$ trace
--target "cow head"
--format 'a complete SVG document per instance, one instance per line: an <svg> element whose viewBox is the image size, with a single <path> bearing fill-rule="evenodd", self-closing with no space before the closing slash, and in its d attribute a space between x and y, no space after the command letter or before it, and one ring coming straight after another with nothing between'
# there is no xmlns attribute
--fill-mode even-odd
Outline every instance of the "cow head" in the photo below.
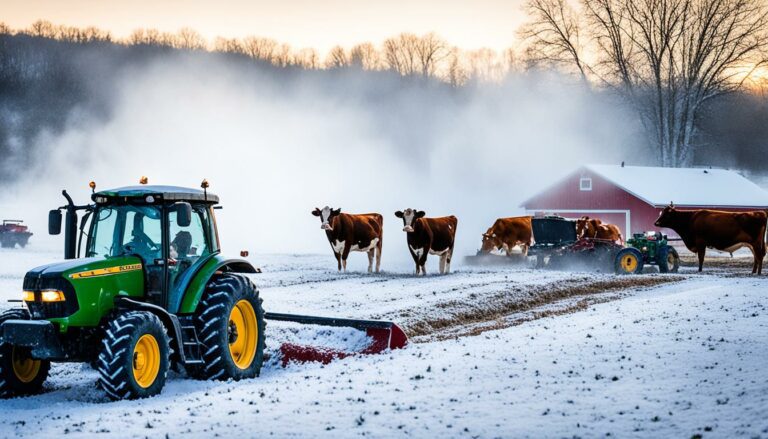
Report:
<svg viewBox="0 0 768 439"><path fill-rule="evenodd" d="M408 208L403 211L399 211L395 212L395 216L403 219L404 226L403 231L410 233L414 231L414 227L416 220L425 216L425 211L418 211L414 209Z"/></svg>
<svg viewBox="0 0 768 439"><path fill-rule="evenodd" d="M576 232L577 238L581 238L586 234L590 219L588 216L582 216L581 218L576 221Z"/></svg>
<svg viewBox="0 0 768 439"><path fill-rule="evenodd" d="M486 233L482 234L482 242L481 253L489 253L503 246L501 242L491 228L490 227Z"/></svg>
<svg viewBox="0 0 768 439"><path fill-rule="evenodd" d="M341 208L333 209L327 206L322 209L316 208L311 212L315 216L320 217L321 221L321 230L331 231L333 230L332 223L332 219L340 214Z"/></svg>
<svg viewBox="0 0 768 439"><path fill-rule="evenodd" d="M676 210L673 203L670 203L670 205L666 207L661 211L659 216L654 225L658 227L665 227L669 228L673 225L675 216Z"/></svg>

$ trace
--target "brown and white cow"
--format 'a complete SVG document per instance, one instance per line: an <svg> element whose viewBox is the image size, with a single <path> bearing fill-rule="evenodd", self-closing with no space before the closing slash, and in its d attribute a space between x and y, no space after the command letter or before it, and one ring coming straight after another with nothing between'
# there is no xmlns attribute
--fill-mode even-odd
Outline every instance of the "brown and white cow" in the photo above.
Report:
<svg viewBox="0 0 768 439"><path fill-rule="evenodd" d="M439 270L441 274L449 273L451 260L454 247L457 222L457 218L453 216L434 218L426 218L424 212L409 208L404 211L395 211L395 216L403 219L404 225L403 229L407 234L407 245L416 265L416 274L426 274L426 262L428 254L440 255L440 260Z"/></svg>
<svg viewBox="0 0 768 439"><path fill-rule="evenodd" d="M592 218L584 216L576 221L576 228L577 238L588 238L613 241L623 245L624 241L619 227L613 224L603 224L600 219Z"/></svg>
<svg viewBox="0 0 768 439"><path fill-rule="evenodd" d="M680 236L688 249L698 255L699 265L699 271L702 271L705 254L707 247L731 253L739 248L747 247L752 250L754 258L752 273L761 274L763 259L766 253L766 244L764 240L768 218L768 214L764 211L740 212L728 212L712 210L678 210L671 204L663 210L655 223L656 227L663 227L672 229Z"/></svg>
<svg viewBox="0 0 768 439"><path fill-rule="evenodd" d="M333 209L326 206L322 209L317 208L311 213L321 219L321 229L325 231L330 244L338 263L338 270L346 270L346 262L350 251L367 252L369 261L368 272L372 272L374 256L376 260L375 272L380 272L381 255L383 240L383 216L377 213L359 214L351 214L341 213L341 209Z"/></svg>
<svg viewBox="0 0 768 439"><path fill-rule="evenodd" d="M496 250L502 250L506 252L507 256L511 255L512 248L519 245L524 256L527 256L528 249L532 243L533 238L531 216L520 217L498 218L483 236L481 252L486 254Z"/></svg>

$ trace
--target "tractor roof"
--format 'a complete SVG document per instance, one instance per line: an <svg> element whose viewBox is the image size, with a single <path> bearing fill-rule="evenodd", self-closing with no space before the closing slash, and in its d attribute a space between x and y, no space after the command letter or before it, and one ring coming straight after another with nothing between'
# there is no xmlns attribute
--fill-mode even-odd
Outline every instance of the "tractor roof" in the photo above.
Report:
<svg viewBox="0 0 768 439"><path fill-rule="evenodd" d="M151 195L159 199L177 201L202 201L214 204L219 203L219 197L209 192L206 195L204 191L199 189L180 187L176 186L154 185L138 185L105 190L97 192L92 195L92 199L98 196L112 198L116 197L120 198L127 197L144 197Z"/></svg>

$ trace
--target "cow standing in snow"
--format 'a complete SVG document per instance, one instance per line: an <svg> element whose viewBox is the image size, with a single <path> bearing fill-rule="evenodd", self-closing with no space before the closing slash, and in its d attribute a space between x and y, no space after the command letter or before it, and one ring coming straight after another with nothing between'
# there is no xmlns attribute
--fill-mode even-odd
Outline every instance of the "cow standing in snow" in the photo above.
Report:
<svg viewBox="0 0 768 439"><path fill-rule="evenodd" d="M369 261L368 272L372 272L374 257L376 261L375 273L380 271L381 256L383 235L383 216L377 213L359 214L351 214L341 213L341 208L335 209L326 206L322 209L317 208L311 213L315 216L320 217L322 230L324 230L338 263L338 270L346 270L346 262L350 251L367 252Z"/></svg>
<svg viewBox="0 0 768 439"><path fill-rule="evenodd" d="M425 212L409 208L404 211L395 211L395 216L402 219L404 224L403 230L407 235L407 245L416 265L416 274L426 274L426 262L428 254L440 255L440 274L447 274L450 270L450 266L454 245L457 222L457 218L453 216L434 218L425 218Z"/></svg>
<svg viewBox="0 0 768 439"><path fill-rule="evenodd" d="M754 257L752 273L761 274L763 261L766 251L765 235L768 219L767 211L737 212L728 212L704 209L698 210L677 210L672 203L663 209L654 225L658 227L670 228L676 232L690 251L697 254L699 262L699 273L703 268L703 263L707 247L731 253L742 247L747 247L751 249Z"/></svg>
<svg viewBox="0 0 768 439"><path fill-rule="evenodd" d="M528 249L532 244L533 239L532 230L532 216L524 216L522 217L498 218L494 223L482 236L482 243L481 252L487 254L495 250L502 250L506 252L507 256L511 256L512 248L519 245L522 251L523 256L527 256Z"/></svg>

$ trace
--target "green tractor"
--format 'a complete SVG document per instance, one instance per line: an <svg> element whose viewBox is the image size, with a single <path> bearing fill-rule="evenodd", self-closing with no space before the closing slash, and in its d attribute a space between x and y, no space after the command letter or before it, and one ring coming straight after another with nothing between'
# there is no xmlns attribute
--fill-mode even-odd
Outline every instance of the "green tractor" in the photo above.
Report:
<svg viewBox="0 0 768 439"><path fill-rule="evenodd" d="M637 249L642 255L643 265L657 265L661 273L678 272L680 264L680 259L678 254L674 247L670 246L668 237L660 232L656 231L650 231L645 233L634 233L631 239L626 240L627 246Z"/></svg>
<svg viewBox="0 0 768 439"><path fill-rule="evenodd" d="M51 362L88 362L100 373L99 385L111 399L138 398L158 394L164 386L169 368L182 366L190 376L202 379L238 380L257 376L263 363L265 318L258 292L251 280L243 274L258 272L249 262L222 257L214 215L219 198L208 192L205 181L202 190L165 186L136 186L98 192L92 194L93 205L76 206L66 192L67 205L49 213L49 232L55 235L61 232L62 210L66 210L65 233L65 261L36 268L26 274L23 284L23 308L12 309L0 315L0 397L38 393L48 375ZM83 212L78 232L78 210ZM81 249L85 256L78 259Z"/></svg>
<svg viewBox="0 0 768 439"><path fill-rule="evenodd" d="M89 362L100 374L99 385L112 400L148 397L161 392L169 369L182 370L197 379L239 380L258 376L264 359L266 319L304 324L350 327L365 331L373 342L364 351L355 353L286 343L280 346L281 363L312 361L326 362L352 355L377 353L406 346L408 336L393 322L309 316L264 312L258 290L246 274L261 272L245 260L222 257L214 213L220 198L207 192L208 183L203 181L202 190L170 186L135 186L97 192L92 181L92 204L77 206L65 190L66 205L49 212L49 234L60 235L63 209L65 213L65 262L41 266L26 273L23 284L23 306L0 313L0 398L40 393L52 362Z"/></svg>

